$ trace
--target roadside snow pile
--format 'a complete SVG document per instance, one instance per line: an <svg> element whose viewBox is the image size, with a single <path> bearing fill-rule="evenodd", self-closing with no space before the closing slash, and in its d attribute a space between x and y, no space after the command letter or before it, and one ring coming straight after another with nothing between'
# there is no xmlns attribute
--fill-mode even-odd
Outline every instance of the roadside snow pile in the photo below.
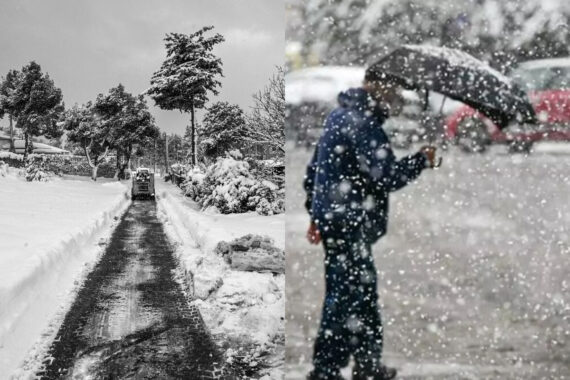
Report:
<svg viewBox="0 0 570 380"><path fill-rule="evenodd" d="M255 213L235 214L210 214L200 211L200 206L181 194L177 187L157 181L159 210L169 236L178 247L177 255L184 272L183 276L208 327L214 336L218 337L225 351L227 361L243 376L265 377L270 379L283 378L284 348L285 277L284 272L284 215L261 216ZM246 252L252 255L248 258Z"/></svg>
<svg viewBox="0 0 570 380"><path fill-rule="evenodd" d="M48 182L28 182L16 174L16 170L10 168L7 175L0 178L0 295L0 374L10 374L20 366L26 357L36 356L31 350L37 350L36 345L52 338L51 334L57 332L58 326L53 326L54 320L71 301L71 294L86 265L93 265L101 251L100 240L110 234L114 221L128 206L127 187L119 183L94 183L88 180L56 178Z"/></svg>
<svg viewBox="0 0 570 380"><path fill-rule="evenodd" d="M284 250L278 248L273 245L274 243L271 238L258 235L249 234L229 242L221 241L216 248L216 253L222 256L232 269L244 271L251 271L277 273L285 274L285 255Z"/></svg>
<svg viewBox="0 0 570 380"><path fill-rule="evenodd" d="M284 209L283 193L278 186L267 180L260 181L253 176L250 170L250 166L246 161L242 160L239 154L234 153L230 156L220 158L212 165L207 168L205 173L195 172L189 174L187 179L182 186L185 195L199 203L203 210L215 207L221 214L240 213L255 211L261 215L270 215L282 213Z"/></svg>

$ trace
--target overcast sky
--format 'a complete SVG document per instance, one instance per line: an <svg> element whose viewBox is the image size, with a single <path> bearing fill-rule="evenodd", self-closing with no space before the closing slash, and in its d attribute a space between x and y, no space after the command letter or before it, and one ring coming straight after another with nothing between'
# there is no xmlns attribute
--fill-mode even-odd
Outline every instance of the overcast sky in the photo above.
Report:
<svg viewBox="0 0 570 380"><path fill-rule="evenodd" d="M48 72L57 86L62 89L66 106L85 102L121 83L132 93L140 93L147 89L153 72L159 68L166 55L163 39L167 32L191 33L206 25L211 25L227 39L215 51L223 61L224 76L219 96L210 100L226 100L248 109L251 105L251 95L263 87L277 66L284 63L284 4L282 0L98 0L94 1L64 0L3 0L0 9L0 76L5 76L9 69L19 69L33 59L40 64L44 72ZM163 111L155 107L152 99L147 99L159 127L164 131L182 134L190 116L174 111Z"/></svg>

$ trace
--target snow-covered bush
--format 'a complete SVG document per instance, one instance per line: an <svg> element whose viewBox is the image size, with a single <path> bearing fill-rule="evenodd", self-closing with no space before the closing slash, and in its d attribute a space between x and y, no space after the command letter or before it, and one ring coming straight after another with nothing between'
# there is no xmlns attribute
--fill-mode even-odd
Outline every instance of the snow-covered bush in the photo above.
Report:
<svg viewBox="0 0 570 380"><path fill-rule="evenodd" d="M269 181L260 181L252 175L249 164L241 159L241 153L232 151L228 156L219 159L206 169L205 173L197 172L191 172L182 186L184 193L199 203L203 210L214 207L224 214L255 211L262 215L273 215L284 211L283 194L276 185Z"/></svg>
<svg viewBox="0 0 570 380"><path fill-rule="evenodd" d="M46 157L34 155L29 157L25 170L25 177L27 181L49 181L54 174L47 169Z"/></svg>
<svg viewBox="0 0 570 380"><path fill-rule="evenodd" d="M203 195L202 193L204 177L205 175L203 171L198 168L195 168L188 172L186 179L181 186L183 190L185 195L195 200L201 199Z"/></svg>

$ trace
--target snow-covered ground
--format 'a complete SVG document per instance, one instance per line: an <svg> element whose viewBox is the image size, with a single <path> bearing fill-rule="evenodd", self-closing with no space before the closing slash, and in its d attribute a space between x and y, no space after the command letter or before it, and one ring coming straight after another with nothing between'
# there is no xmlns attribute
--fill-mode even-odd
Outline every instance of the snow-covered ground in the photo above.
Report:
<svg viewBox="0 0 570 380"><path fill-rule="evenodd" d="M269 378L283 378L284 340L285 276L281 274L246 272L231 269L221 256L213 252L220 241L228 242L248 234L266 235L272 238L278 248L284 249L285 241L285 215L263 216L253 213L222 215L199 212L199 206L188 198L183 196L180 189L171 184L156 180L157 188L159 211L165 224L167 233L177 246L178 257L186 273L185 281L196 299L197 304L208 327L215 336L220 336L223 341L238 342L237 346L247 346L247 358L253 366L256 362L265 361L269 367L261 371ZM230 356L236 345L230 345ZM269 356L261 357L268 352Z"/></svg>
<svg viewBox="0 0 570 380"><path fill-rule="evenodd" d="M379 288L385 332L385 362L398 368L402 379L570 379L570 155L559 149L553 154L551 149L527 156L507 154L499 147L484 155L466 155L453 150L444 154L444 164L440 170L424 172L417 182L391 196L391 210L388 234L375 245L373 250L379 275ZM313 344L319 321L324 289L322 247L311 246L304 240L309 218L303 208L304 197L301 182L311 152L291 148L287 155L287 214L286 361L287 379L303 379L310 369Z"/></svg>
<svg viewBox="0 0 570 380"><path fill-rule="evenodd" d="M73 291L87 270L96 260L102 249L100 245L109 235L115 222L129 203L126 185L115 182L103 181L95 183L82 177L56 178L50 182L27 182L16 174L16 170L9 169L8 174L0 178L0 379L20 368L26 359L28 369L47 347L56 332L63 316L73 297Z"/></svg>

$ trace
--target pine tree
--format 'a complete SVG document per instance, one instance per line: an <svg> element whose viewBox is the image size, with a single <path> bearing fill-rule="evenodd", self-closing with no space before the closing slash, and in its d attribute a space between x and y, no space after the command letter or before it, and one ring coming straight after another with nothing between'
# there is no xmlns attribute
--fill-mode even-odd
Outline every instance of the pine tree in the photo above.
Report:
<svg viewBox="0 0 570 380"><path fill-rule="evenodd" d="M217 102L208 108L203 120L199 133L201 143L201 147L207 156L216 157L223 155L232 148L243 146L246 139L245 118L244 111L237 105L226 102Z"/></svg>
<svg viewBox="0 0 570 380"><path fill-rule="evenodd" d="M15 152L14 139L14 127L13 122L15 109L14 108L15 94L21 79L21 73L16 70L10 70L6 76L2 81L0 85L0 118L1 118L8 114L9 120L10 146L10 152Z"/></svg>
<svg viewBox="0 0 570 380"><path fill-rule="evenodd" d="M222 61L212 53L213 48L224 40L223 36L218 33L208 38L205 34L214 28L209 25L190 35L175 33L168 33L165 38L167 53L167 57L158 71L154 73L151 79L151 86L146 93L153 98L158 107L168 110L177 110L191 114L191 145L192 151L191 164L196 165L196 156L195 137L196 133L195 116L195 110L203 108L208 100L208 93L216 95L221 84L218 79L222 75Z"/></svg>
<svg viewBox="0 0 570 380"><path fill-rule="evenodd" d="M62 93L60 89L56 87L53 81L48 74L42 74L40 65L33 61L22 69L21 78L18 82L13 98L13 110L17 125L23 131L25 140L25 147L24 160L26 160L28 154L32 149L31 137L43 135L49 138L60 137L63 131L58 124L58 122L64 111L64 105L62 99Z"/></svg>

